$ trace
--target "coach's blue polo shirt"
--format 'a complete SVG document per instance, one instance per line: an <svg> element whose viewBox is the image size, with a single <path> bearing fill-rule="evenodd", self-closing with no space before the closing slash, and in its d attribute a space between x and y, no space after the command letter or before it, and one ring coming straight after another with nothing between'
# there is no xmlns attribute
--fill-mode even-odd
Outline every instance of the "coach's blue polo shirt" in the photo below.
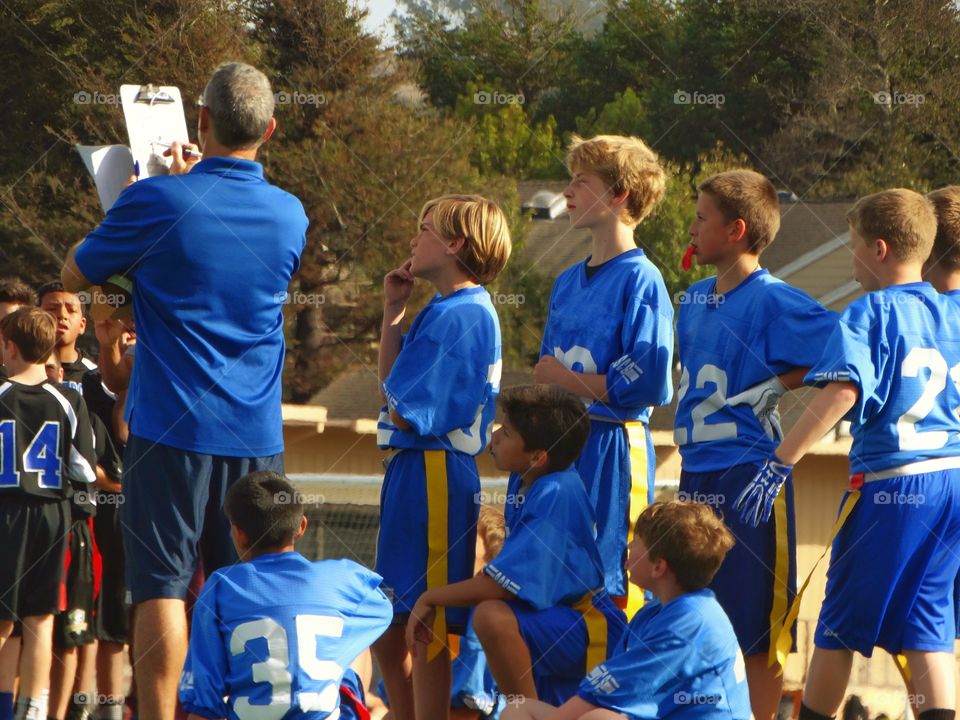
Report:
<svg viewBox="0 0 960 720"><path fill-rule="evenodd" d="M259 162L220 157L201 160L188 174L144 179L127 187L101 223L76 250L75 261L86 278L100 284L116 273L134 280L134 307L138 345L127 405L132 434L167 445L206 454L237 457L259 457L282 453L281 374L284 358L282 306L292 274L298 269L308 221L298 198L266 182Z"/></svg>

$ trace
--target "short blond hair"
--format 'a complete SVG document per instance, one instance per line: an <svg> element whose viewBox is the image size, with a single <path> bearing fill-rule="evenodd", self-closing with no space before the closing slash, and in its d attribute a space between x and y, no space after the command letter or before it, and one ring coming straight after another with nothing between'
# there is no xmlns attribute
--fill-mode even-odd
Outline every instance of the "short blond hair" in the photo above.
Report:
<svg viewBox="0 0 960 720"><path fill-rule="evenodd" d="M886 241L895 257L902 262L925 261L930 255L937 232L937 218L933 203L921 194L908 189L897 188L862 197L847 214L848 222L866 244L881 238Z"/></svg>
<svg viewBox="0 0 960 720"><path fill-rule="evenodd" d="M771 181L759 173L746 169L736 169L716 174L708 178L698 186L699 192L709 194L728 224L742 218L746 226L747 251L758 255L772 243L780 227L779 195Z"/></svg>
<svg viewBox="0 0 960 720"><path fill-rule="evenodd" d="M477 531L484 548L484 556L483 561L487 564L491 563L499 553L504 543L506 534L504 513L500 510L488 505L481 505L478 518Z"/></svg>
<svg viewBox="0 0 960 720"><path fill-rule="evenodd" d="M952 185L928 193L927 197L933 204L937 221L937 230L930 259L933 264L941 267L950 272L960 271L960 186Z"/></svg>
<svg viewBox="0 0 960 720"><path fill-rule="evenodd" d="M458 254L462 267L481 285L493 281L507 264L512 248L507 217L496 203L479 195L460 195L452 194L428 200L422 208L419 220L422 224L428 212L433 212L432 220L435 228L443 237L449 239L464 238L465 244Z"/></svg>
<svg viewBox="0 0 960 720"><path fill-rule="evenodd" d="M658 156L640 138L614 135L600 135L585 139L573 134L566 158L566 164L571 175L581 172L593 173L602 179L616 195L626 190L627 196L624 220L629 224L637 224L647 217L665 195L667 178L659 162Z"/></svg>

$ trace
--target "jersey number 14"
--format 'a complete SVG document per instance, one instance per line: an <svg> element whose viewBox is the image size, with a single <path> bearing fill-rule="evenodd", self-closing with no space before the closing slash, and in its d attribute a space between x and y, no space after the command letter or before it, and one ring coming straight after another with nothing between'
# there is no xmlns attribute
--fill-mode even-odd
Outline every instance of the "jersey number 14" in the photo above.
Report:
<svg viewBox="0 0 960 720"><path fill-rule="evenodd" d="M20 466L23 472L38 473L38 486L43 489L58 489L62 488L60 444L60 422L48 421L43 424L22 455ZM18 470L16 421L11 419L0 421L0 487L19 487L21 470Z"/></svg>

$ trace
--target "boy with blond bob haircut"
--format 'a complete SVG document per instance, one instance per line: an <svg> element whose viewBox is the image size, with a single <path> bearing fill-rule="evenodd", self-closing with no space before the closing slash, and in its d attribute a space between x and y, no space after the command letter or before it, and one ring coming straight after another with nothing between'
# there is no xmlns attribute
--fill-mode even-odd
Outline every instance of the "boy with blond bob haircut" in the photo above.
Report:
<svg viewBox="0 0 960 720"><path fill-rule="evenodd" d="M630 581L652 592L657 601L646 606L635 616L609 659L592 669L580 685L578 695L558 709L533 700L507 710L502 720L637 720L690 717L724 720L748 720L751 716L743 657L730 621L707 587L735 540L708 505L675 501L650 505L639 517L629 555Z"/></svg>
<svg viewBox="0 0 960 720"><path fill-rule="evenodd" d="M566 160L572 179L564 192L572 228L589 228L592 238L591 256L560 274L552 290L539 363L533 372L536 383L556 383L582 398L591 416L591 434L576 464L597 517L597 542L604 565L605 589L626 606L627 583L624 567L631 522L652 499L654 457L648 423L652 406L668 403L671 397L671 359L673 348L673 308L660 272L636 245L633 230L647 217L666 192L666 177L655 154L639 138L604 135L586 139L574 136ZM641 606L641 596L632 598L631 610Z"/></svg>
<svg viewBox="0 0 960 720"><path fill-rule="evenodd" d="M0 319L0 357L9 375L0 385L0 544L5 550L5 561L0 564L0 649L11 633L15 621L21 620L24 628L20 664L20 691L15 712L16 720L44 720L47 716L54 620L60 604L60 587L67 544L72 484L85 489L95 481L93 435L86 406L78 393L49 382L44 364L55 348L57 329L53 315L38 308L24 307Z"/></svg>
<svg viewBox="0 0 960 720"><path fill-rule="evenodd" d="M594 534L595 521L582 482L572 466L590 431L590 424L583 404L576 396L556 386L533 385L508 388L500 396L503 418L501 427L494 433L491 450L497 468L510 472L505 511L507 534L499 555L471 579L426 591L417 601L407 627L407 641L412 647L429 641L433 615L444 607L475 607L473 622L499 690L509 698L546 698L552 702L563 702L573 695L586 670L607 657L607 648L616 643L625 627L624 617L603 589L603 574Z"/></svg>
<svg viewBox="0 0 960 720"><path fill-rule="evenodd" d="M876 646L908 659L920 720L949 720L955 713L953 646L955 633L954 583L960 564L955 550L960 539L960 422L955 410L960 404L960 309L953 298L941 295L920 279L938 229L932 202L911 190L893 189L862 198L848 214L854 276L868 293L848 306L806 381L823 388L742 495L742 512L753 521L765 521L781 485L781 472L788 469L841 418L851 420L850 487L839 512L841 527L833 542L825 596L814 640L815 645L800 713L801 720L821 720L835 715L845 695L854 651L869 657Z"/></svg>
<svg viewBox="0 0 960 720"><path fill-rule="evenodd" d="M501 339L498 317L483 283L491 282L507 263L511 247L507 219L495 203L476 195L449 195L428 201L421 212L418 233L411 241L411 258L384 278L384 313L378 370L385 405L378 426L378 445L391 451L383 485L376 567L394 607L394 623L374 647L394 715L401 720L417 717L442 718L449 714L450 654L440 640L411 660L404 638L404 626L417 598L427 589L470 578L473 574L479 481L475 457L489 442L501 374ZM416 278L431 283L437 291L403 337L400 329ZM434 636L445 641L448 631L462 635L467 622L466 608L437 613Z"/></svg>
<svg viewBox="0 0 960 720"><path fill-rule="evenodd" d="M699 265L714 265L717 276L694 283L681 299L677 328L681 372L674 436L682 457L681 498L715 497L717 510L737 541L709 586L731 620L746 661L752 708L758 720L771 720L779 709L782 681L774 643L796 589L796 545L792 482L787 479L787 489L779 503L776 522L759 528L740 522L732 504L780 440L777 401L786 390L800 385L808 367L815 363L836 319L809 296L760 269L760 255L772 242L780 226L779 199L772 182L752 170L740 169L715 174L700 185L690 247Z"/></svg>
<svg viewBox="0 0 960 720"><path fill-rule="evenodd" d="M924 264L923 277L942 293L960 290L960 186L948 186L929 193L927 197L933 204L937 217L937 229L932 252Z"/></svg>

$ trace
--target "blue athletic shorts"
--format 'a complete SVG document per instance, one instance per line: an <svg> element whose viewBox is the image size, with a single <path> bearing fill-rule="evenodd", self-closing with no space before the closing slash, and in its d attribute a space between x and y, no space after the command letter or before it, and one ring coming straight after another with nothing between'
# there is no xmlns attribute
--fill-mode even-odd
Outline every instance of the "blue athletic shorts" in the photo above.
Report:
<svg viewBox="0 0 960 720"><path fill-rule="evenodd" d="M381 492L380 520L375 571L383 577L383 588L394 606L394 624L405 624L415 602L428 587L441 586L473 577L476 542L476 525L479 512L480 484L475 458L464 453L445 451L401 450L392 456L387 468ZM463 634L467 623L469 608L445 608L448 633ZM428 480L425 459L427 452L442 461L443 471ZM445 540L432 546L428 541L431 522L447 528L438 530L438 536Z"/></svg>
<svg viewBox="0 0 960 720"><path fill-rule="evenodd" d="M152 599L167 598L185 599L200 557L207 576L219 568L236 562L238 558L230 536L230 526L222 508L227 488L245 475L258 470L271 470L283 474L283 454L259 458L218 457L175 448L130 435L124 454L123 503L121 510L127 588L134 604Z"/></svg>
<svg viewBox="0 0 960 720"><path fill-rule="evenodd" d="M833 542L825 595L815 636L815 646L827 649L851 649L869 658L875 646L897 655L904 650L952 653L956 635L955 586L960 560L960 470L945 470L864 483L859 500Z"/></svg>
<svg viewBox="0 0 960 720"><path fill-rule="evenodd" d="M574 465L583 480L595 513L597 525L597 543L605 576L605 590L612 596L625 596L628 591L626 572L626 550L630 540L631 516L636 518L646 505L653 501L655 456L649 430L639 422L634 424L642 436L633 459L627 429L621 424L591 419L591 431L584 448ZM631 509L632 496L644 506Z"/></svg>
<svg viewBox="0 0 960 720"><path fill-rule="evenodd" d="M626 616L603 591L593 597L593 607L600 612L586 619L580 610L567 606L555 606L541 611L520 600L507 601L516 618L521 634L531 655L534 679L539 699L554 705L561 705L576 694L580 683L590 669L587 656L589 637L588 631L599 633L601 641L605 638L606 646L599 661L605 660L618 643L627 626ZM588 619L592 626L588 629Z"/></svg>
<svg viewBox="0 0 960 720"><path fill-rule="evenodd" d="M743 523L733 505L744 487L753 479L760 468L759 464L747 463L719 471L698 473L685 471L681 472L679 499L704 503L716 508L736 540L709 586L731 621L744 656L768 654L775 637L771 638L771 627L783 619L796 594L796 536L793 483L792 476L788 478L777 500L785 515L785 527L777 521L777 513L756 528Z"/></svg>

